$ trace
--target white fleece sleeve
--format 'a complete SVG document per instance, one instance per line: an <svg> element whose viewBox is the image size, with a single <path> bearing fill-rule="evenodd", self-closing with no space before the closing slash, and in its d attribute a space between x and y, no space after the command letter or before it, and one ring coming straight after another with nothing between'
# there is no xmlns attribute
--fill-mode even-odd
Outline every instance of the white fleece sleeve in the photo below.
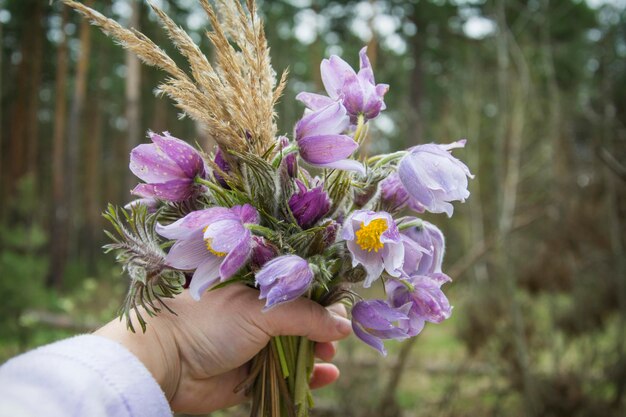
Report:
<svg viewBox="0 0 626 417"><path fill-rule="evenodd" d="M151 374L137 358L120 344L105 338L93 335L82 335L41 347L11 359L0 367L0 416L23 417L80 417L171 417L172 413L162 390Z"/></svg>

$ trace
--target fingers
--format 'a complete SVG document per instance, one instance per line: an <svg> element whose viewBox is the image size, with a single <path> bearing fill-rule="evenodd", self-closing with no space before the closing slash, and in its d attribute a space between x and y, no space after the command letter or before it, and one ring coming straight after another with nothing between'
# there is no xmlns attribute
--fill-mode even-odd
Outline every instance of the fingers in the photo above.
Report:
<svg viewBox="0 0 626 417"><path fill-rule="evenodd" d="M180 413L196 415L197 414L205 414L249 401L249 397L246 396L244 390L235 393L234 389L248 377L248 370L246 366L242 366L220 375L205 379L183 378L176 395L170 402L170 406L175 413Z"/></svg>
<svg viewBox="0 0 626 417"><path fill-rule="evenodd" d="M309 385L311 389L315 389L320 388L332 383L337 380L340 374L339 369L335 365L326 363L321 363L319 364L315 364L312 375Z"/></svg>
<svg viewBox="0 0 626 417"><path fill-rule="evenodd" d="M283 305L278 306L262 315L267 327L267 331L271 336L288 335L304 336L313 341L320 342L329 342L345 338L352 332L351 322L345 318L345 308L336 306L325 308L309 299L301 298Z"/></svg>
<svg viewBox="0 0 626 417"><path fill-rule="evenodd" d="M333 313L342 317L347 318L347 311L345 305L341 303L335 303L325 308L328 310L332 313Z"/></svg>
<svg viewBox="0 0 626 417"><path fill-rule="evenodd" d="M336 353L336 342L325 342L323 343L317 343L315 346L315 356L325 362L330 362L334 357Z"/></svg>

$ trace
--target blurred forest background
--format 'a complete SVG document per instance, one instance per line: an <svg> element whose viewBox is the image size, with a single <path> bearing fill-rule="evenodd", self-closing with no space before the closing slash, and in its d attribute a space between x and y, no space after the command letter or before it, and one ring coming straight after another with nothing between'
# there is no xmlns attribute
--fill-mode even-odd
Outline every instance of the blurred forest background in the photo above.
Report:
<svg viewBox="0 0 626 417"><path fill-rule="evenodd" d="M471 199L456 208L454 219L431 215L427 218L445 230L448 246L444 269L456 280L447 290L455 309L452 320L429 327L413 342L390 344L390 355L386 359L354 340L345 341L336 360L343 372L339 383L318 393L316 416L626 416L626 0L364 0L360 1L264 0L261 5L276 70L291 69L290 82L278 109L281 130L288 134L304 108L293 100L297 92L321 90L320 59L337 53L356 66L358 48L367 43L378 81L392 85L386 99L388 109L370 132L367 152L386 152L425 142L447 142L468 137L468 148L457 153L477 176L470 184ZM95 327L114 316L127 284L112 256L102 255L104 221L100 215L108 201L121 206L131 199L129 191L137 181L127 169L129 149L146 140L144 132L169 130L176 136L211 148L200 126L180 117L167 99L154 97L153 89L165 75L143 65L55 0L0 0L0 297L0 362L28 348ZM139 0L83 0L87 4L128 26L139 28L176 57L146 4ZM207 21L195 0L152 0L189 31L210 58L211 52L203 33ZM246 415L243 408L214 414L222 416Z"/></svg>

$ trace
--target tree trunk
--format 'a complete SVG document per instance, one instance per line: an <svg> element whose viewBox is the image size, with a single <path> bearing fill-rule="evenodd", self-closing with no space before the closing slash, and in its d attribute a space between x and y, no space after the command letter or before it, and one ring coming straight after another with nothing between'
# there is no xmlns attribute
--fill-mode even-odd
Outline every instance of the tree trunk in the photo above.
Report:
<svg viewBox="0 0 626 417"><path fill-rule="evenodd" d="M420 19L420 8L415 5L411 21L418 28L418 32L412 38L410 44L411 53L413 57L414 65L410 73L410 81L409 83L410 93L408 98L409 102L408 123L409 121L408 131L410 135L410 144L417 144L421 142L423 138L424 128L422 114L423 84L423 69L422 65L423 41L424 31Z"/></svg>
<svg viewBox="0 0 626 417"><path fill-rule="evenodd" d="M79 193L79 166L80 146L83 125L82 121L86 96L91 42L91 28L87 19L81 19L80 26L80 53L77 66L75 80L75 86L70 113L68 136L68 159L67 164L69 179L68 201L69 205L68 226L69 254L77 254L79 245L77 237L83 217L79 205L80 200ZM84 3L88 6L93 5L93 0L89 0Z"/></svg>
<svg viewBox="0 0 626 417"><path fill-rule="evenodd" d="M66 181L65 174L65 143L67 100L68 51L67 36L64 29L61 32L63 37L57 51L55 94L55 115L52 150L52 186L53 212L51 222L51 240L52 244L50 248L51 259L50 264L50 273L47 283L59 288L62 284L64 269L67 256L67 220L68 210L64 186ZM69 7L62 7L62 28L66 27L69 17Z"/></svg>
<svg viewBox="0 0 626 417"><path fill-rule="evenodd" d="M141 133L142 129L141 124L141 65L139 60L133 52L126 51L126 67L127 71L126 78L126 117L128 125L127 136L128 153L141 142ZM130 27L140 30L141 4L140 0L129 0L132 5L132 13L130 21ZM126 182L128 190L132 189L136 182L136 178L129 170L126 175Z"/></svg>
<svg viewBox="0 0 626 417"><path fill-rule="evenodd" d="M381 417L392 417L400 415L400 407L397 401L396 396L403 375L406 369L412 350L418 339L417 337L413 337L403 342L395 363L392 368L389 375L389 379L381 397L378 407L374 415Z"/></svg>
<svg viewBox="0 0 626 417"><path fill-rule="evenodd" d="M29 102L32 97L31 93L33 86L30 80L33 56L31 53L36 42L35 40L38 31L23 29L21 36L22 40L20 45L21 59L17 69L18 78L17 79L16 98L12 109L11 120L9 128L11 135L9 143L9 170L5 180L5 195L10 197L15 189L15 185L25 171L25 162L27 133L29 118ZM32 2L28 4L34 8L33 16L38 22L39 11L41 8L40 2Z"/></svg>
<svg viewBox="0 0 626 417"><path fill-rule="evenodd" d="M519 75L512 78L511 55L517 51L511 47L511 35L507 22L505 0L499 0L496 4L496 14L499 31L496 44L497 54L499 106L502 110L498 132L500 141L506 148L501 149L496 158L502 156L500 164L496 165L496 172L502 180L499 185L499 211L497 229L497 235L500 242L495 254L497 268L503 278L507 298L509 302L509 309L515 358L511 364L520 380L526 414L530 417L540 414L525 332L525 319L522 312L518 292L516 271L510 268L512 247L510 236L516 211L521 171L521 160L526 120L526 106L528 95L529 75L520 64L516 69ZM517 55L517 64L524 58Z"/></svg>
<svg viewBox="0 0 626 417"><path fill-rule="evenodd" d="M4 155L3 149L4 143L4 128L3 121L4 123L3 112L3 88L4 84L3 83L3 63L4 65L3 57L3 53L0 53L0 177L4 178L4 171L3 173L4 165L3 161ZM4 25L0 21L0 45L3 45L3 29ZM2 196L2 189L3 185L0 180L0 196ZM1 220L3 211L0 207L0 218Z"/></svg>
<svg viewBox="0 0 626 417"><path fill-rule="evenodd" d="M34 37L32 49L28 53L32 55L31 73L29 78L29 82L31 90L29 94L28 122L25 133L25 138L27 147L25 172L38 178L39 166L38 161L39 147L39 123L38 119L39 105L39 90L41 86L45 32L44 20L44 12L42 2L37 2L33 17L34 27L33 26ZM35 181L35 187L41 186L40 181Z"/></svg>
<svg viewBox="0 0 626 417"><path fill-rule="evenodd" d="M101 94L97 93L94 96L94 105L90 109L89 114L90 126L93 126L89 140L86 143L86 147L84 156L85 164L85 171L84 194L86 227L85 234L86 240L85 245L89 270L93 273L95 272L96 262L97 256L100 250L99 247L102 226L101 217L102 208L101 203L101 191L102 187L101 174L101 161L103 154L102 149L104 125L103 127L104 116L100 104L104 100ZM102 65L100 65L95 78L100 79L102 75L101 72ZM101 63L105 58L102 53L97 62Z"/></svg>

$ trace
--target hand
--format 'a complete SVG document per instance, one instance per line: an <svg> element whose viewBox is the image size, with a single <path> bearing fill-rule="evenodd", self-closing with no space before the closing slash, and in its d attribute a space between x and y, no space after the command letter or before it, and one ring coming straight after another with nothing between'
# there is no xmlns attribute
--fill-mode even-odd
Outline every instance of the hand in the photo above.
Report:
<svg viewBox="0 0 626 417"><path fill-rule="evenodd" d="M168 305L177 315L164 312L148 319L148 328L145 334L128 332L124 323L116 319L94 333L114 340L124 345L140 359L160 384L174 412L207 413L243 402L247 399L242 392L235 394L233 389L246 378L248 369L246 365L270 340L271 336L286 335L304 336L316 342L316 356L325 361L330 361L336 352L333 342L348 336L351 331L351 324L346 318L345 308L339 304L325 308L307 299L302 298L265 312L261 311L264 304L258 297L258 291L241 285L232 285L206 293L199 302L194 301L186 291L172 300L168 300ZM340 372L333 364L315 364L310 386L316 388L329 384L338 378Z"/></svg>

